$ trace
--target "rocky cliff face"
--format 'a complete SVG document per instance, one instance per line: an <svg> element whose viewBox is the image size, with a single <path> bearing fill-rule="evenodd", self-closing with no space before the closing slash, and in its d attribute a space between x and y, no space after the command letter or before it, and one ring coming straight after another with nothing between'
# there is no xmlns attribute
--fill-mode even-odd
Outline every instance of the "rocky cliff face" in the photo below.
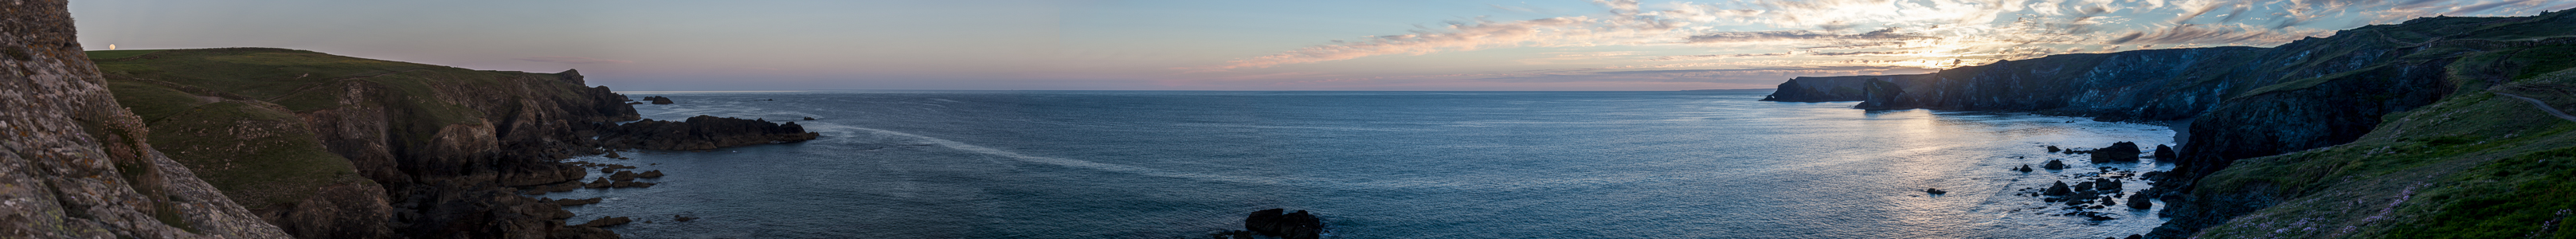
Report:
<svg viewBox="0 0 2576 239"><path fill-rule="evenodd" d="M150 131L139 118L119 105L77 42L64 0L31 0L0 6L0 54L0 102L0 145L9 152L0 156L0 238L284 238L288 235L258 217L152 146Z"/></svg>
<svg viewBox="0 0 2576 239"><path fill-rule="evenodd" d="M1926 109L2016 111L2095 118L2099 120L2172 123L2187 128L2176 156L2158 159L2178 165L2147 194L2177 201L2164 214L2177 217L2155 237L2179 237L2312 193L2252 189L2283 186L2265 183L2214 185L2197 183L2235 167L2237 161L2352 143L2379 132L2391 117L2454 98L2478 95L2500 85L2523 86L2512 82L2547 77L2545 73L2567 68L2568 52L2576 52L2576 16L2558 12L2529 17L2443 17L2418 19L2395 25L2377 25L2342 31L2328 38L2310 38L2272 48L2235 47L2147 50L2114 53L2062 55L1943 70L1923 84L1901 84L1856 106L1869 109ZM2228 177L2214 180L2241 183L2243 178Z"/></svg>
<svg viewBox="0 0 2576 239"><path fill-rule="evenodd" d="M1854 76L1816 77L1798 77L1780 84L1773 94L1767 96L1761 101L1806 102L1853 101L1862 101L1868 98L1867 86L1873 81L1906 85L1920 84L1930 79L1929 74L1920 74L1916 75Z"/></svg>

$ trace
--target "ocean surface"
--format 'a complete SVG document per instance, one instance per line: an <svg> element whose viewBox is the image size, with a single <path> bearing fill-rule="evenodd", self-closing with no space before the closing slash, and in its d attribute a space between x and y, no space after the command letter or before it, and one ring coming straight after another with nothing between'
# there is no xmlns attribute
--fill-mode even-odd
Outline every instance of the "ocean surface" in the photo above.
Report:
<svg viewBox="0 0 2576 239"><path fill-rule="evenodd" d="M1769 90L1751 91L1584 92L979 91L628 92L631 97L668 96L679 104L635 106L647 118L671 120L700 115L791 121L824 135L818 140L697 152L625 151L630 160L584 157L573 160L624 164L669 173L650 188L590 189L542 195L553 198L607 198L600 204L570 207L573 224L604 216L633 216L639 222L611 228L631 238L1207 238L1209 233L1242 228L1241 221L1251 211L1273 208L1310 211L1327 221L1328 238L2099 238L2144 233L2164 221L2147 210L2096 209L2119 219L2092 221L2018 192L2107 166L2141 172L2171 167L2153 161L2091 165L2080 155L2048 153L2042 147L2096 148L2120 141L2171 145L2173 132L2161 126L2009 113L1918 110L1868 111L1848 108L1855 102L1793 103L1756 101ZM2007 168L2064 158L2077 169L2023 173ZM2129 192L2146 187L2142 181L2128 181ZM688 222L671 221L673 214L699 218ZM1945 195L1927 195L1925 187L1947 190Z"/></svg>

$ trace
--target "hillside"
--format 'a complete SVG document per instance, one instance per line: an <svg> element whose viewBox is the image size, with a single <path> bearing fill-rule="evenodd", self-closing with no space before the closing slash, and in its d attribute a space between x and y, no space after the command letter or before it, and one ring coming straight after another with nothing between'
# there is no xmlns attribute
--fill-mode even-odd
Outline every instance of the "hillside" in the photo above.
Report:
<svg viewBox="0 0 2576 239"><path fill-rule="evenodd" d="M166 153L250 210L294 236L308 238L467 237L581 237L614 236L601 229L566 226L558 220L571 216L553 205L515 194L513 187L575 181L586 175L586 169L558 161L575 155L602 153L592 132L613 122L639 119L623 98L604 87L588 87L577 72L535 73L477 70L339 56L307 51L264 48L98 51L89 54L118 100L148 124Z"/></svg>
<svg viewBox="0 0 2576 239"><path fill-rule="evenodd" d="M2146 50L2113 53L2061 55L1944 70L1923 81L1904 82L1859 104L1858 108L2013 111L2168 124L2180 129L2180 158L2162 159L2178 168L2155 182L2158 187L2140 192L2172 204L2163 214L2174 219L2151 237L2220 236L2304 236L2421 238L2438 236L2492 237L2508 234L2560 238L2576 236L2564 228L2576 185L2541 179L2564 178L2576 171L2559 160L2576 153L2576 140L2564 134L2576 124L2551 112L2576 111L2576 82L2570 82L2571 66L2576 66L2576 15L2563 11L2525 17L2434 17L2340 31L2331 37L2305 39L2271 48L2237 47Z"/></svg>

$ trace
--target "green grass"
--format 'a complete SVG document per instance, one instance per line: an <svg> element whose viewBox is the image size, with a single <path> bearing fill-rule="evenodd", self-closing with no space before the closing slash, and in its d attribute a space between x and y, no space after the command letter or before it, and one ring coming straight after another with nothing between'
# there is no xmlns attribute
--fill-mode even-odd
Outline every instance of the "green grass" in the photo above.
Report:
<svg viewBox="0 0 2576 239"><path fill-rule="evenodd" d="M2354 143L2283 155L2242 160L2220 173L2204 178L2197 191L2239 196L2257 195L2278 203L2203 231L2200 236L2214 238L2249 237L2438 238L2494 238L2499 235L2530 232L2546 220L2534 221L2532 215L2555 213L2571 196L2562 194L2576 186L2543 179L2568 177L2563 170L2516 159L2557 158L2576 141L2576 124L2543 114L2527 102L2481 92L2455 96L2419 109L2390 115L2375 132ZM2462 234L2475 231L2504 234Z"/></svg>
<svg viewBox="0 0 2576 239"><path fill-rule="evenodd" d="M254 209L295 202L311 196L322 187L358 177L348 160L328 151L300 118L290 112L256 102L226 101L200 105L149 123L154 132L151 140L159 150L195 171L199 177L246 207Z"/></svg>

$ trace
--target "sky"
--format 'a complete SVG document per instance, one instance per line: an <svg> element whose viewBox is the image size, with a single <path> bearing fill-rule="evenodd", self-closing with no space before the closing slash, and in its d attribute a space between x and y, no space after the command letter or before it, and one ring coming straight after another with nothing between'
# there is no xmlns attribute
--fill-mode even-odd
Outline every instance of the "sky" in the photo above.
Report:
<svg viewBox="0 0 2576 239"><path fill-rule="evenodd" d="M825 89L1024 90L1662 90L1770 88L1791 77L1928 73L1946 68L2052 55L2216 46L2273 46L2304 38L2331 36L2337 30L2431 16L2525 16L2576 7L2576 0L2306 0L2284 1L2140 0L1776 0L1662 1L1620 0L1435 1L1241 0L1159 1L1077 0L828 1L500 0L398 1L292 0L171 1L85 0L70 3L82 44L91 50L268 47L309 50L348 56L492 70L554 72L578 68L592 84L623 90L821 90Z"/></svg>

